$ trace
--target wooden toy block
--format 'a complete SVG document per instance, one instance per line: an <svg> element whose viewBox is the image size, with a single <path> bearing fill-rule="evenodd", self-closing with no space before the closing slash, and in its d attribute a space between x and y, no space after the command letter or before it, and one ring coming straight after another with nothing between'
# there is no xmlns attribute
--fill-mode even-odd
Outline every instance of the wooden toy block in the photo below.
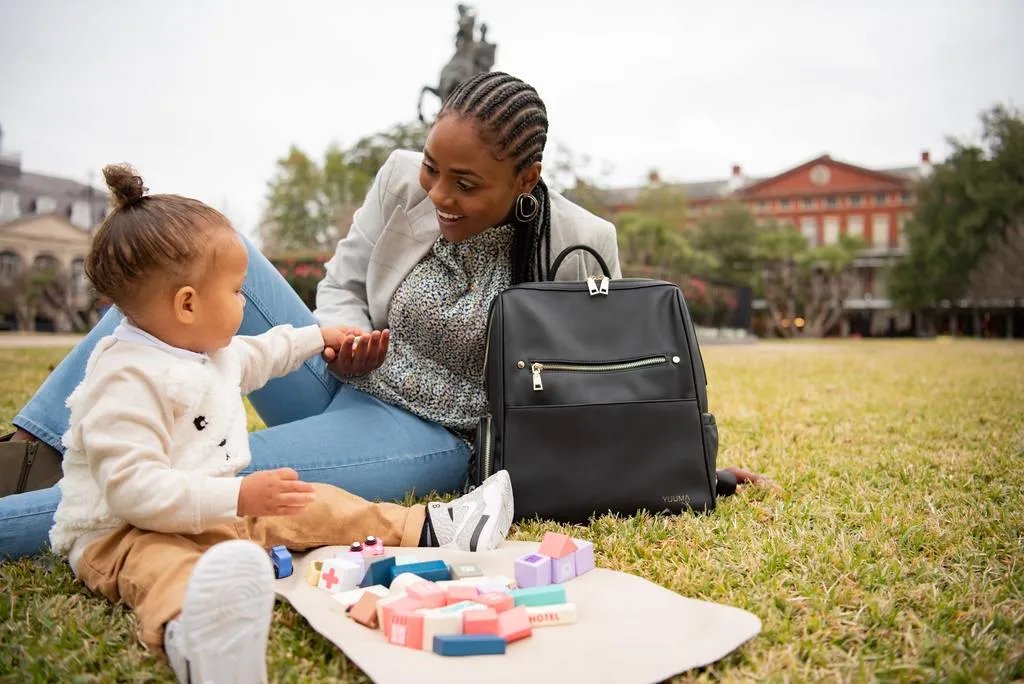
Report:
<svg viewBox="0 0 1024 684"><path fill-rule="evenodd" d="M357 587L362 576L362 568L347 561L335 558L323 560L318 584L318 588L325 590L332 594L350 590Z"/></svg>
<svg viewBox="0 0 1024 684"><path fill-rule="evenodd" d="M433 651L437 654L444 656L461 656L484 655L504 654L506 650L506 643L504 639L496 635L435 635L433 642Z"/></svg>
<svg viewBox="0 0 1024 684"><path fill-rule="evenodd" d="M542 539L539 549L537 553L548 556L554 560L570 555L576 551L576 546L572 539L566 535L552 532L547 532Z"/></svg>
<svg viewBox="0 0 1024 684"><path fill-rule="evenodd" d="M530 623L533 628L570 624L576 622L578 613L576 605L571 603L560 604L541 606L533 606L525 608L529 617Z"/></svg>
<svg viewBox="0 0 1024 684"><path fill-rule="evenodd" d="M378 600L378 622L384 632L385 636L390 638L390 630L393 616L398 613L405 612L412 612L421 607L419 602L407 596L403 596L397 600L391 600L395 597L389 597Z"/></svg>
<svg viewBox="0 0 1024 684"><path fill-rule="evenodd" d="M410 597L420 601L424 608L439 608L447 605L447 593L444 589L429 581L420 580L420 581L409 586L407 592Z"/></svg>
<svg viewBox="0 0 1024 684"><path fill-rule="evenodd" d="M552 559L551 572L551 579L552 583L563 583L576 578L575 561L575 554L570 554L559 559Z"/></svg>
<svg viewBox="0 0 1024 684"><path fill-rule="evenodd" d="M307 567L305 580L310 586L317 587L319 583L323 561L319 560L314 560Z"/></svg>
<svg viewBox="0 0 1024 684"><path fill-rule="evenodd" d="M498 615L498 635L505 639L506 643L510 643L532 635L532 629L529 616L525 607L516 607Z"/></svg>
<svg viewBox="0 0 1024 684"><path fill-rule="evenodd" d="M475 577L482 577L483 575L482 571L475 564L469 563L451 565L451 574L454 579L463 579Z"/></svg>
<svg viewBox="0 0 1024 684"><path fill-rule="evenodd" d="M515 580L519 587L526 587L543 586L551 583L553 577L551 557L541 554L533 553L524 555L515 561L514 568Z"/></svg>
<svg viewBox="0 0 1024 684"><path fill-rule="evenodd" d="M381 597L367 590L360 599L348 609L348 615L358 623L363 625L371 629L375 629L379 626L376 606Z"/></svg>
<svg viewBox="0 0 1024 684"><path fill-rule="evenodd" d="M359 566L365 571L367 567L366 559L362 554L349 551L346 551L336 554L335 558L341 559Z"/></svg>
<svg viewBox="0 0 1024 684"><path fill-rule="evenodd" d="M545 586L522 588L509 592L514 599L516 606L541 606L559 604L566 602L566 596L564 586L559 584Z"/></svg>
<svg viewBox="0 0 1024 684"><path fill-rule="evenodd" d="M390 585L390 592L393 594L405 594L410 586L425 581L423 578L416 574L403 572L395 576Z"/></svg>
<svg viewBox="0 0 1024 684"><path fill-rule="evenodd" d="M461 614L467 611L478 610L486 610L488 607L474 601L465 601L458 603L449 605L442 608L434 609L445 614Z"/></svg>
<svg viewBox="0 0 1024 684"><path fill-rule="evenodd" d="M443 561L437 560L432 560L392 567L392 578L396 577L400 574L405 573L412 573L418 575L423 579L434 581L446 580L450 580L450 571L447 565Z"/></svg>
<svg viewBox="0 0 1024 684"><path fill-rule="evenodd" d="M468 586L455 586L446 588L446 605L450 605L459 603L463 601L475 601L480 595L476 587Z"/></svg>
<svg viewBox="0 0 1024 684"><path fill-rule="evenodd" d="M423 630L424 622L423 615L414 611L396 611L391 616L390 629L387 636L389 643L421 650L423 641Z"/></svg>
<svg viewBox="0 0 1024 684"><path fill-rule="evenodd" d="M496 611L490 608L486 608L482 610L468 610L463 613L463 634L497 634L498 624L498 615Z"/></svg>
<svg viewBox="0 0 1024 684"><path fill-rule="evenodd" d="M392 556L371 560L367 566L360 586L382 585L389 588L393 578L392 570L395 566L395 558Z"/></svg>
<svg viewBox="0 0 1024 684"><path fill-rule="evenodd" d="M496 581L491 580L474 585L479 594L491 593L508 593L511 591L504 582Z"/></svg>
<svg viewBox="0 0 1024 684"><path fill-rule="evenodd" d="M463 625L463 618L461 613L446 613L436 609L421 609L417 611L423 616L423 650L431 650L434 636L439 635L456 635L462 633Z"/></svg>
<svg viewBox="0 0 1024 684"><path fill-rule="evenodd" d="M280 545L272 548L270 554L276 579L281 579L292 575L293 571L292 557L286 546Z"/></svg>
<svg viewBox="0 0 1024 684"><path fill-rule="evenodd" d="M574 554L575 558L575 570L576 576L580 576L591 570L595 569L594 547L592 542L584 540L580 540L574 539L577 549Z"/></svg>
<svg viewBox="0 0 1024 684"><path fill-rule="evenodd" d="M375 557L385 555L385 550L383 542L374 536L368 536L362 543L362 554L365 556Z"/></svg>
<svg viewBox="0 0 1024 684"><path fill-rule="evenodd" d="M414 556L402 555L404 556L395 556L395 565L405 565L412 564L418 562L417 558Z"/></svg>
<svg viewBox="0 0 1024 684"><path fill-rule="evenodd" d="M482 605L486 606L493 609L500 614L511 609L515 606L515 602L512 596L506 593L495 592L487 594L481 595L475 600Z"/></svg>
<svg viewBox="0 0 1024 684"><path fill-rule="evenodd" d="M336 603L339 610L343 612L360 600L365 593L371 593L375 595L379 598L383 598L389 595L387 588L380 585L377 585L365 588L359 588L331 595L332 600Z"/></svg>

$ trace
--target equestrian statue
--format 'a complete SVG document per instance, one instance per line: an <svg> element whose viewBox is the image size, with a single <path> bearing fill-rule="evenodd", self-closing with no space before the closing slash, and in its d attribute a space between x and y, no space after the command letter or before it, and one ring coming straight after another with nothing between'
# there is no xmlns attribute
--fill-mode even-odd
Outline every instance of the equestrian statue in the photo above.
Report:
<svg viewBox="0 0 1024 684"><path fill-rule="evenodd" d="M432 93L443 104L452 91L462 82L480 73L488 72L494 66L496 45L487 41L487 24L481 24L479 41L475 39L476 14L470 6L460 3L457 7L458 13L458 29L455 39L455 53L441 71L438 87L424 86L421 91L418 106L419 121L424 124L429 124L423 114L423 101L425 93Z"/></svg>

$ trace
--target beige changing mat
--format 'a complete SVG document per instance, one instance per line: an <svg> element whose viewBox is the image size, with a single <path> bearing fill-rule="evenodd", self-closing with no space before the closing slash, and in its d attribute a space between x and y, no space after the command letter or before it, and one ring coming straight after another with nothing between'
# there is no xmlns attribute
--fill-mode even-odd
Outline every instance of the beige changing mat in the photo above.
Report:
<svg viewBox="0 0 1024 684"><path fill-rule="evenodd" d="M291 603L310 625L344 652L371 679L380 684L405 684L412 682L515 684L547 682L606 682L618 684L658 682L685 671L711 663L727 655L760 632L762 622L753 614L733 607L686 598L639 577L624 573L598 568L564 584L568 600L578 606L578 621L572 624L534 629L533 636L510 644L505 655L465 657L447 657L386 643L381 630L370 630L345 617L328 593L305 584L306 568L311 561L334 556L343 547L326 547L294 558L294 574L276 582L277 595ZM491 552L473 553L433 548L392 550L423 560L441 559L450 565L467 562L476 564L485 574L512 577L515 559L540 547L536 542L507 542Z"/></svg>

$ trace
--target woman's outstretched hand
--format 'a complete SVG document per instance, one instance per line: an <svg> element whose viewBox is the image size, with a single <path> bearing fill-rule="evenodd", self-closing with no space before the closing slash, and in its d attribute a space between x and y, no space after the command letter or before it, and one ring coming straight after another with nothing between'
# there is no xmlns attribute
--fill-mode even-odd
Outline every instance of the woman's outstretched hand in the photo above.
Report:
<svg viewBox="0 0 1024 684"><path fill-rule="evenodd" d="M362 375L378 368L383 364L387 354L389 339L389 330L366 332L354 327L339 326L321 329L325 344L323 356L331 371L338 376Z"/></svg>

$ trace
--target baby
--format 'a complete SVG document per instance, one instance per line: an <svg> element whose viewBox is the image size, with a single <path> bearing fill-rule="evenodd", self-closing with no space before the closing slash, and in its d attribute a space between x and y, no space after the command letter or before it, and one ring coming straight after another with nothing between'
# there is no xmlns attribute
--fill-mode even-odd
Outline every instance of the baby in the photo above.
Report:
<svg viewBox="0 0 1024 684"><path fill-rule="evenodd" d="M406 507L391 503L372 503L331 485L304 483L291 468L238 475L251 462L243 395L295 369L316 353L332 361L347 338L340 329L283 325L257 336L237 336L245 303L241 289L249 265L246 247L224 215L199 201L175 195L147 195L140 177L126 164L103 169L115 205L95 235L85 270L95 289L114 303L126 316L114 333L100 341L90 356L83 381L67 399L72 419L63 440L66 450L61 500L49 538L55 551L65 554L78 580L113 601L122 600L138 614L144 644L165 651L179 681L256 682L267 681L265 653L274 598L272 566L266 551L279 544L297 552L328 545L344 545L372 534L391 546L437 545L484 551L498 545L508 533L514 509L508 473L501 471L471 493L453 502Z"/></svg>

